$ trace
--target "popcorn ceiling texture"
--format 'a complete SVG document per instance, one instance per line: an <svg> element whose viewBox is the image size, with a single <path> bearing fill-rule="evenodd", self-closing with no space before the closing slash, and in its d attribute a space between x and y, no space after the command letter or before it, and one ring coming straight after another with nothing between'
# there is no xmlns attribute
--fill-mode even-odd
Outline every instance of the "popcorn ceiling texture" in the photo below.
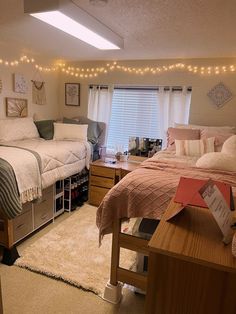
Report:
<svg viewBox="0 0 236 314"><path fill-rule="evenodd" d="M15 53L18 48L26 52L32 52L38 55L47 55L57 59L77 60L107 60L121 59L125 60L142 59L187 58L232 57L236 55L236 47L234 43L236 39L235 27L236 13L234 0L224 1L169 0L110 0L104 7L91 5L89 0L73 0L76 4L125 39L125 49L120 51L102 51L92 48L70 36L62 36L60 32L31 18L23 13L23 0L0 1L0 17L1 27L0 32L1 44L9 47L10 53ZM50 44L53 37L53 45Z"/></svg>

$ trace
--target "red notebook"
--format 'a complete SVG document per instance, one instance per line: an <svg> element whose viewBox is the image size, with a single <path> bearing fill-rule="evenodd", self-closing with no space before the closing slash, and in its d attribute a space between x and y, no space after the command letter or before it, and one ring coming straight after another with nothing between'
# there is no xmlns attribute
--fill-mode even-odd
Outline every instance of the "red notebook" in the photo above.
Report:
<svg viewBox="0 0 236 314"><path fill-rule="evenodd" d="M175 202L180 203L184 206L189 205L198 206L207 208L208 207L203 199L199 193L200 188L209 180L203 180L190 178L182 177L181 176L174 200ZM232 205L231 200L231 186L228 184L218 181L214 181L213 179L213 181L219 189L224 197L229 207L229 208L233 209L231 205Z"/></svg>

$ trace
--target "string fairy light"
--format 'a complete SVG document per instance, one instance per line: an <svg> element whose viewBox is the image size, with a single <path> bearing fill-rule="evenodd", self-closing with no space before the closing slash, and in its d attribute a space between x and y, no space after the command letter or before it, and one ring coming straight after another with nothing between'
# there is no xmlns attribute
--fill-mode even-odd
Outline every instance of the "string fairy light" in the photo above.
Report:
<svg viewBox="0 0 236 314"><path fill-rule="evenodd" d="M34 58L30 58L25 55L18 58L20 59L11 60L0 58L0 66L11 67L16 67L22 64L28 64L36 68L37 70L48 73L58 71L70 76L78 77L84 79L97 77L102 74L106 74L117 71L126 73L132 75L136 75L141 76L149 74L155 75L159 75L165 73L176 71L183 71L188 72L194 74L209 76L214 75L218 76L222 74L233 73L236 71L236 64L224 65L217 65L199 66L191 64L185 63L166 64L158 66L152 66L136 67L129 65L123 65L117 61L111 62L111 61L99 67L80 67L68 66L64 63L58 62L54 65L48 66L44 66L36 62Z"/></svg>

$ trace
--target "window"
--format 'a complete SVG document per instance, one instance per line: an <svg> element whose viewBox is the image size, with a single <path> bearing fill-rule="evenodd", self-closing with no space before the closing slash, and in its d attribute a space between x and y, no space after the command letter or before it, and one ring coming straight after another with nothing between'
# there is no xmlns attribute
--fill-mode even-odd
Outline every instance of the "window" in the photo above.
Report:
<svg viewBox="0 0 236 314"><path fill-rule="evenodd" d="M165 144L165 137L166 131L169 126L173 126L174 122L183 123L188 123L189 110L191 97L191 90L186 88L185 93L182 88L174 88L140 87L134 88L124 87L116 88L116 86L113 93L111 115L108 133L108 138L107 145L108 149L114 149L120 144L126 151L128 147L129 136L140 137L159 138L163 139Z"/></svg>
<svg viewBox="0 0 236 314"><path fill-rule="evenodd" d="M142 137L158 138L160 134L158 119L160 115L158 106L157 105L157 92L155 89L115 88L113 93L112 104L112 109L108 134L108 142L107 144L108 148L114 148L118 145L122 145L126 151L128 147L129 136Z"/></svg>

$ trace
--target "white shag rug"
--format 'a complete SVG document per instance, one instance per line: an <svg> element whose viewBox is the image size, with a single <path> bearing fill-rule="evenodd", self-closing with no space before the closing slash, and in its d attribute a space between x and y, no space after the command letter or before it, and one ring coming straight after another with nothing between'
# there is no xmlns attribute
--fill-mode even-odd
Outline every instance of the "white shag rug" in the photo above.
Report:
<svg viewBox="0 0 236 314"><path fill-rule="evenodd" d="M15 261L15 265L58 279L85 290L91 291L100 296L102 296L106 284L109 279L110 273L111 243L111 235L106 235L103 239L101 247L99 249L98 240L98 230L96 226L96 210L97 208L86 204L74 212L67 218L50 231L24 250L21 257ZM120 264L127 269L131 268L135 261L135 253L127 250L121 250Z"/></svg>

